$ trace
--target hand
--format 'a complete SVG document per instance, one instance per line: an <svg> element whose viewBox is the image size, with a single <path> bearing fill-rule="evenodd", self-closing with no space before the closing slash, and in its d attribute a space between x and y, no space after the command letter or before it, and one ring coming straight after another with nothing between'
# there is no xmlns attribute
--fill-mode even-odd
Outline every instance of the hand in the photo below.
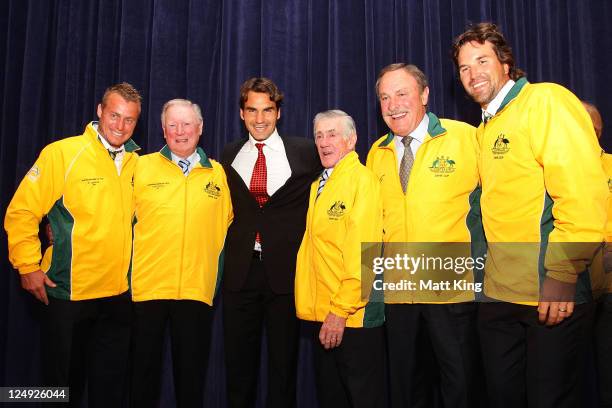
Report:
<svg viewBox="0 0 612 408"><path fill-rule="evenodd" d="M564 319L568 318L572 315L574 308L574 302L552 302L540 301L538 305L539 321L546 324L546 326L552 326L561 323Z"/></svg>
<svg viewBox="0 0 612 408"><path fill-rule="evenodd" d="M575 284L563 282L547 277L546 277L543 284L541 296L538 305L539 322L551 326L561 323L565 319L570 317L574 311Z"/></svg>
<svg viewBox="0 0 612 408"><path fill-rule="evenodd" d="M57 285L47 277L45 273L41 269L33 272L21 275L21 282L22 288L28 291L40 301L47 305L49 304L45 286L56 287Z"/></svg>
<svg viewBox="0 0 612 408"><path fill-rule="evenodd" d="M319 339L325 350L337 347L341 344L346 323L346 319L338 316L330 312L325 319L321 327L319 334Z"/></svg>

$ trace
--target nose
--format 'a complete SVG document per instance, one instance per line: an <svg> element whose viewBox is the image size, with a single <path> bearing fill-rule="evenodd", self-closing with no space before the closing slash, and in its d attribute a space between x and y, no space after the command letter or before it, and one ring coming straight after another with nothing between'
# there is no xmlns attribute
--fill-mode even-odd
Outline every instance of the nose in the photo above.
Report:
<svg viewBox="0 0 612 408"><path fill-rule="evenodd" d="M388 109L389 111L393 111L396 109L397 105L397 100L395 96L391 96L388 100Z"/></svg>
<svg viewBox="0 0 612 408"><path fill-rule="evenodd" d="M257 114L256 115L255 119L257 123L262 123L264 120L264 112L259 111L255 113Z"/></svg>
<svg viewBox="0 0 612 408"><path fill-rule="evenodd" d="M176 132L178 134L182 134L184 130L183 125L179 123L178 125L177 123Z"/></svg>
<svg viewBox="0 0 612 408"><path fill-rule="evenodd" d="M125 122L124 119L121 119L117 121L116 129L120 131L122 131L123 130L125 126Z"/></svg>

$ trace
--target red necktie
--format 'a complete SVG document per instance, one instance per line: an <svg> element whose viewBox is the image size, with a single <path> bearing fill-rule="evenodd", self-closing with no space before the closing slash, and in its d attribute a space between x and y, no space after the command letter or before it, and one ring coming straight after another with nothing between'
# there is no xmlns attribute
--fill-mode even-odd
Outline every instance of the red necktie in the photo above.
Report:
<svg viewBox="0 0 612 408"><path fill-rule="evenodd" d="M267 193L267 174L266 159L263 153L264 143L256 143L255 145L258 150L258 156L254 166L250 184L250 191L253 196L261 208L267 202L269 197ZM260 234L257 231L256 240L257 242L261 242Z"/></svg>

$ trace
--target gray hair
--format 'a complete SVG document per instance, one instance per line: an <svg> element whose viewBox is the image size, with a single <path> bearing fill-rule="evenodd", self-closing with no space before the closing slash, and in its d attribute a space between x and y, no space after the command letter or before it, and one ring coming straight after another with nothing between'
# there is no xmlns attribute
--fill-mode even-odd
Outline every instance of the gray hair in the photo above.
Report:
<svg viewBox="0 0 612 408"><path fill-rule="evenodd" d="M382 78L386 73L399 70L404 70L413 77L416 81L419 87L421 95L427 86L428 88L428 80L426 76L416 65L404 63L395 63L386 66L382 68L378 75L375 85L376 93L377 97L380 97L379 88L380 82Z"/></svg>
<svg viewBox="0 0 612 408"><path fill-rule="evenodd" d="M343 120L344 128L341 134L345 140L349 140L350 135L356 134L356 126L354 121L352 117L342 110L335 109L318 113L314 118L313 123L313 134L316 130L317 122L327 119L342 118Z"/></svg>
<svg viewBox="0 0 612 408"><path fill-rule="evenodd" d="M161 116L162 127L166 126L165 125L165 116L168 109L173 106L186 106L192 108L199 122L199 123L203 123L203 118L202 113L200 108L197 104L190 101L186 99L173 99L166 102L163 106Z"/></svg>

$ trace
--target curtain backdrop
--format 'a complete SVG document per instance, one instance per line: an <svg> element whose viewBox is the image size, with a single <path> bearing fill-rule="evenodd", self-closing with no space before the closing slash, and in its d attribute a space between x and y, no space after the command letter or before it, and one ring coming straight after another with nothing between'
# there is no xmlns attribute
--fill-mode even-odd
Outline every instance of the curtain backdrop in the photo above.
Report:
<svg viewBox="0 0 612 408"><path fill-rule="evenodd" d="M363 160L370 144L386 131L373 89L377 73L386 64L403 60L421 67L430 79L430 110L441 116L477 124L480 110L466 97L458 81L449 55L452 38L462 32L468 22L492 21L500 25L514 49L517 65L525 70L531 82L556 81L599 106L603 119L612 122L612 104L609 66L612 62L612 1L539 0L209 0L5 0L0 3L0 155L0 208L2 215L18 183L47 143L82 132L86 123L95 118L96 107L106 86L123 80L132 83L143 95L143 111L134 137L145 153L156 151L163 145L159 114L163 103L172 98L189 98L203 107L205 129L200 143L208 154L217 159L224 144L245 134L239 115L238 92L241 82L252 76L267 76L277 83L286 96L279 125L280 133L311 137L313 116L320 111L333 108L343 109L355 118L358 134L357 150ZM7 262L6 235L2 234L0 249L0 385L36 385L39 348L37 314L40 307L31 296L20 289L18 277ZM207 395L210 406L222 406L224 388L220 327L217 315ZM302 406L314 406L314 397L307 343L303 338L299 390ZM609 137L602 143L610 147Z"/></svg>

